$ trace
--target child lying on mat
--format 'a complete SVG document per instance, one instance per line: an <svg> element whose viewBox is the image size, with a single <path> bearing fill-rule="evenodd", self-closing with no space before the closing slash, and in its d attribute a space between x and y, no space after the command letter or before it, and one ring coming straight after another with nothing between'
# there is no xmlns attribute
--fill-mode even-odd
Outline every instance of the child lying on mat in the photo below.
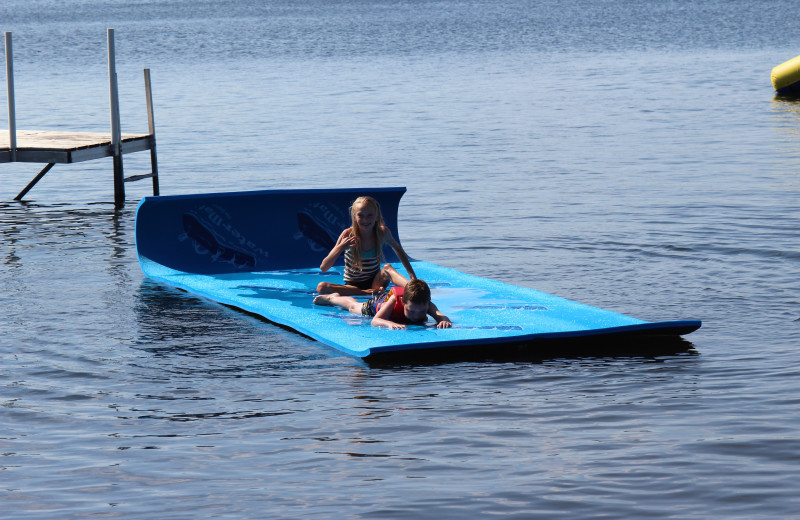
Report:
<svg viewBox="0 0 800 520"><path fill-rule="evenodd" d="M371 325L396 329L406 329L406 323L413 323L420 324L427 320L427 315L432 316L437 323L437 328L450 328L452 324L448 317L441 313L431 299L431 293L427 283L419 279L413 279L403 287L395 286L363 303L350 296L343 296L337 293L317 295L313 302L318 305L327 305L339 307L352 313L372 317Z"/></svg>

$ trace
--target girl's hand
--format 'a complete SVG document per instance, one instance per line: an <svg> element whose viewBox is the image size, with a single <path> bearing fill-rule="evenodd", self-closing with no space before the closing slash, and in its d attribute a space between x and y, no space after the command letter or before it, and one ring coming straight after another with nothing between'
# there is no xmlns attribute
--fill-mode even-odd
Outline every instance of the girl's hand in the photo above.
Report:
<svg viewBox="0 0 800 520"><path fill-rule="evenodd" d="M406 325L393 322L390 322L390 324L389 328L393 330L403 330L407 328Z"/></svg>
<svg viewBox="0 0 800 520"><path fill-rule="evenodd" d="M352 234L352 229L345 229L339 236L336 243L328 254L323 260L320 266L320 271L325 272L327 271L333 266L340 255L347 249L351 247L358 242L358 238Z"/></svg>
<svg viewBox="0 0 800 520"><path fill-rule="evenodd" d="M343 251L350 248L355 245L358 241L358 237L349 233L347 229L346 232L342 233L337 241L336 247L340 250Z"/></svg>

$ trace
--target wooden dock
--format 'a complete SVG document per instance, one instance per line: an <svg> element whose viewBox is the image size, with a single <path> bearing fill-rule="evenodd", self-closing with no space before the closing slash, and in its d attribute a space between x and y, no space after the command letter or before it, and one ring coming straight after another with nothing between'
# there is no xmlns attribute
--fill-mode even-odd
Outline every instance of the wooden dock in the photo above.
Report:
<svg viewBox="0 0 800 520"><path fill-rule="evenodd" d="M18 131L14 162L52 163L72 163L112 156L111 146L112 138L111 133L92 133L49 131ZM150 149L150 134L121 134L122 154L146 150ZM0 135L0 162L12 162L9 140L7 135Z"/></svg>
<svg viewBox="0 0 800 520"><path fill-rule="evenodd" d="M153 195L159 195L159 188L152 98L149 69L144 70L149 132L144 134L124 134L120 133L119 106L115 64L114 29L108 29L109 69L109 87L111 122L111 131L107 133L17 130L14 99L12 43L10 31L5 33L6 74L8 86L9 132L0 136L0 163L20 162L41 163L47 164L15 198L20 201L55 164L67 164L109 157L113 158L115 205L121 208L125 199L124 183L151 178L153 183ZM150 150L152 171L146 174L123 177L122 154Z"/></svg>

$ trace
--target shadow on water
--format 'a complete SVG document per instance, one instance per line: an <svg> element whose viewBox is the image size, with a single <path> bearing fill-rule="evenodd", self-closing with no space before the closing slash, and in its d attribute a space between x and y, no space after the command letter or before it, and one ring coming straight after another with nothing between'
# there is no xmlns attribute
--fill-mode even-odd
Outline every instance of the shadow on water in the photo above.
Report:
<svg viewBox="0 0 800 520"><path fill-rule="evenodd" d="M792 87L781 92L780 93L776 92L774 97L774 101L783 102L796 103L800 104L800 86L796 84L792 86Z"/></svg>

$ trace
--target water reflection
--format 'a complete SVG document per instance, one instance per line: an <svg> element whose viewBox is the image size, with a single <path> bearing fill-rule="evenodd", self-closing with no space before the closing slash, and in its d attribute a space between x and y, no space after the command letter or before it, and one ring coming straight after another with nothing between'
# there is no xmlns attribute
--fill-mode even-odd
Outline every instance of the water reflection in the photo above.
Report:
<svg viewBox="0 0 800 520"><path fill-rule="evenodd" d="M771 102L772 106L772 112L778 128L793 135L800 133L800 97L789 97L776 95Z"/></svg>
<svg viewBox="0 0 800 520"><path fill-rule="evenodd" d="M134 311L138 327L137 346L141 349L157 356L166 357L173 355L196 358L247 357L241 361L243 372L282 370L303 367L308 368L315 363L341 357L338 353L302 336L252 315L195 297L177 289L167 287L149 279L144 279L137 290ZM260 361L251 363L251 356L257 356Z"/></svg>

